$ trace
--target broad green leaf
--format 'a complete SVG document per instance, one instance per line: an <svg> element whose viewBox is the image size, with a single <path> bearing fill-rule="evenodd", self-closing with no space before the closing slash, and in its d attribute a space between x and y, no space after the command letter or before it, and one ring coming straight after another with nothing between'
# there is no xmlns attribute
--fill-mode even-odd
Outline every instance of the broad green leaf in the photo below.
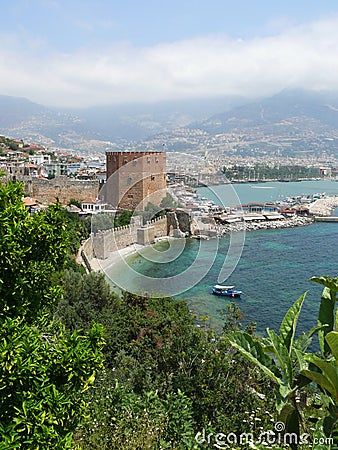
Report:
<svg viewBox="0 0 338 450"><path fill-rule="evenodd" d="M308 363L305 358L307 355L299 350L294 348L293 350L298 362L299 370L300 373L297 375L295 383L296 383L296 389L300 389L308 385L311 381L301 373L303 370L307 370L308 368Z"/></svg>
<svg viewBox="0 0 338 450"><path fill-rule="evenodd" d="M326 338L325 338L330 348L332 355L335 357L336 361L336 365L338 362L338 332L336 331L332 331L326 335Z"/></svg>
<svg viewBox="0 0 338 450"><path fill-rule="evenodd" d="M276 389L275 396L276 394L276 410L278 414L278 420L284 423L286 423L287 417L292 411L294 408L290 401L290 394L289 390L284 396L283 389Z"/></svg>
<svg viewBox="0 0 338 450"><path fill-rule="evenodd" d="M314 334L328 326L329 325L318 325L313 327L308 331L303 333L296 338L294 342L294 350L295 348L302 352L305 352L311 344Z"/></svg>
<svg viewBox="0 0 338 450"><path fill-rule="evenodd" d="M311 281L315 282L324 286L334 292L338 292L338 278L334 278L329 276L323 276L321 277L311 277L310 280Z"/></svg>
<svg viewBox="0 0 338 450"><path fill-rule="evenodd" d="M328 379L322 374L318 372L314 372L306 369L300 372L300 374L305 376L311 380L312 381L316 383L323 389L327 391L333 396L335 396L335 389L334 387Z"/></svg>
<svg viewBox="0 0 338 450"><path fill-rule="evenodd" d="M227 336L227 339L232 346L256 365L270 378L277 383L281 383L280 373L275 363L272 358L265 354L262 345L257 341L253 339L251 335L241 332L237 332L231 333Z"/></svg>
<svg viewBox="0 0 338 450"><path fill-rule="evenodd" d="M318 357L314 355L308 355L304 358L310 362L317 366L322 372L325 377L329 380L334 389L334 391L333 395L337 398L338 398L338 370L336 365L333 361L329 362L325 361Z"/></svg>
<svg viewBox="0 0 338 450"><path fill-rule="evenodd" d="M300 296L287 312L284 317L282 323L280 327L280 337L283 344L291 354L292 347L298 319L306 294L305 292L302 296Z"/></svg>
<svg viewBox="0 0 338 450"><path fill-rule="evenodd" d="M294 353L296 356L298 363L299 368L300 370L307 369L308 365L307 361L305 359L306 354L303 352L295 348L293 349Z"/></svg>
<svg viewBox="0 0 338 450"><path fill-rule="evenodd" d="M326 341L325 340L325 336L330 332L334 330L334 318L335 300L336 294L327 287L325 287L322 294L321 299L318 317L318 323L320 326L327 325L327 327L319 330L318 335L320 347L323 354L329 353L330 349Z"/></svg>
<svg viewBox="0 0 338 450"><path fill-rule="evenodd" d="M261 344L265 353L274 353L274 349L272 345L271 340L267 338L262 338L260 341Z"/></svg>
<svg viewBox="0 0 338 450"><path fill-rule="evenodd" d="M293 379L293 375L292 362L287 349L282 343L280 338L273 330L267 329L267 332L272 344L275 353L277 357L283 372L283 378L287 383L290 388L292 385Z"/></svg>

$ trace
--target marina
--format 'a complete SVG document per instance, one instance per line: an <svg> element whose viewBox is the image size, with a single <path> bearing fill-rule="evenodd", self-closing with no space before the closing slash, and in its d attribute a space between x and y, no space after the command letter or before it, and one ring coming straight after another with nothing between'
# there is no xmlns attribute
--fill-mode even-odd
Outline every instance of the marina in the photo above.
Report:
<svg viewBox="0 0 338 450"><path fill-rule="evenodd" d="M217 236L223 237L237 231L245 231L287 228L308 225L314 221L315 217L324 216L329 217L334 209L338 206L337 183L319 182L287 183L287 188L284 188L285 196L280 192L280 185L285 186L285 183L274 182L268 187L265 183L253 185L248 184L244 185L227 185L212 187L205 187L197 190L180 183L174 183L169 186L169 192L176 201L188 211L194 224L193 237L204 239ZM329 193L318 191L322 187L328 188ZM299 195L299 187L301 183L304 189ZM257 195L257 200L252 200L252 195ZM275 198L271 197L271 192L275 193ZM295 194L291 191L294 186ZM317 189L314 192L314 185ZM309 189L308 193L305 189Z"/></svg>

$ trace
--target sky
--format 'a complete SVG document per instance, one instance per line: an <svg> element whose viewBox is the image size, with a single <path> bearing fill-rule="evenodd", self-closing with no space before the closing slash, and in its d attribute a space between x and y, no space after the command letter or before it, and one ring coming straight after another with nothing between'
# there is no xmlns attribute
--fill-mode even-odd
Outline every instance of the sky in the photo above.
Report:
<svg viewBox="0 0 338 450"><path fill-rule="evenodd" d="M0 41L0 94L23 97L43 105L61 107L87 107L97 105L119 104L233 96L255 97L272 95L288 88L296 88L338 91L338 0L332 0L117 0L0 0L1 14Z"/></svg>

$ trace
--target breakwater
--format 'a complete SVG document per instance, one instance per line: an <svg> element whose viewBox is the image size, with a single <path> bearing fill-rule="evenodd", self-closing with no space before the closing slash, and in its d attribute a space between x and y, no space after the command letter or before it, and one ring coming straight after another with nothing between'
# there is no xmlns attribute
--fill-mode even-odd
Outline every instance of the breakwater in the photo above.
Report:
<svg viewBox="0 0 338 450"><path fill-rule="evenodd" d="M243 221L230 224L217 225L216 229L218 237L223 237L228 235L233 232L263 230L287 228L309 225L315 221L331 222L336 221L335 219L330 217L334 209L338 207L338 196L331 196L329 197L321 198L309 204L309 216L297 216L276 220L254 222L249 222Z"/></svg>
<svg viewBox="0 0 338 450"><path fill-rule="evenodd" d="M288 228L303 226L313 223L314 219L311 217L296 216L296 217L282 219L282 220L265 221L255 222L239 222L232 224L220 225L216 225L216 229L218 237L224 237L229 235L234 232L265 230Z"/></svg>
<svg viewBox="0 0 338 450"><path fill-rule="evenodd" d="M334 209L338 207L338 197L336 194L335 196L327 197L320 199L319 199L309 205L309 213L315 216L330 216L332 213Z"/></svg>
<svg viewBox="0 0 338 450"><path fill-rule="evenodd" d="M313 219L317 222L337 222L338 224L338 217L326 216L318 216Z"/></svg>

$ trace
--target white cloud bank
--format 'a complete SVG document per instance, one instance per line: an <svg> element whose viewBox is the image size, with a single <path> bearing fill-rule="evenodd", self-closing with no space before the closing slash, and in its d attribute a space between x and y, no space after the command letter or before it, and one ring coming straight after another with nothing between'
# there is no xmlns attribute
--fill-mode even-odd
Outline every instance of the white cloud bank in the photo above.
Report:
<svg viewBox="0 0 338 450"><path fill-rule="evenodd" d="M0 94L26 97L41 104L59 106L85 106L114 103L154 101L171 99L208 97L222 95L239 95L248 96L269 95L288 87L321 90L338 90L338 17L286 30L279 34L247 40L232 40L224 36L210 36L141 48L135 48L125 43L116 43L107 48L90 49L70 54L59 54L51 52L40 43L20 43L8 36L0 36ZM37 56L42 48L45 54Z"/></svg>

